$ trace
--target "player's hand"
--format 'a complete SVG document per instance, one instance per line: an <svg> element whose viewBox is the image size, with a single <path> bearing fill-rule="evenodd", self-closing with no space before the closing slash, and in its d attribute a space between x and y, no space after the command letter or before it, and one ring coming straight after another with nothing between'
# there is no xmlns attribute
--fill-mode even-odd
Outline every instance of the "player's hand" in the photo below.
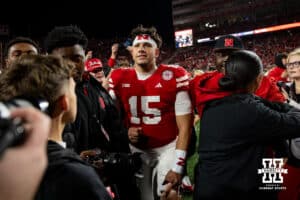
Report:
<svg viewBox="0 0 300 200"><path fill-rule="evenodd" d="M140 127L130 127L128 130L128 137L131 143L137 143L139 140L139 136L142 132L142 128Z"/></svg>

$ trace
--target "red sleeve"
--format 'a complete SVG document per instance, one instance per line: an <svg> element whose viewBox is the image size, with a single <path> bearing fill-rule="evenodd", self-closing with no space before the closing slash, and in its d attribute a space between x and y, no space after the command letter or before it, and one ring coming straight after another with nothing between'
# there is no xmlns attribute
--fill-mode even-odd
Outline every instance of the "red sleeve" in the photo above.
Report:
<svg viewBox="0 0 300 200"><path fill-rule="evenodd" d="M275 82L271 81L268 77L263 77L262 81L259 87L256 91L255 93L256 95L261 97L267 100L275 102L284 102L285 100L284 96L282 94L277 86Z"/></svg>
<svg viewBox="0 0 300 200"><path fill-rule="evenodd" d="M268 77L272 82L285 81L286 81L286 78L282 78L281 76L284 71L285 70L278 67L274 67L276 68L271 69L269 73L268 72Z"/></svg>
<svg viewBox="0 0 300 200"><path fill-rule="evenodd" d="M108 62L108 66L112 68L113 68L116 63L116 60L112 58L109 58Z"/></svg>

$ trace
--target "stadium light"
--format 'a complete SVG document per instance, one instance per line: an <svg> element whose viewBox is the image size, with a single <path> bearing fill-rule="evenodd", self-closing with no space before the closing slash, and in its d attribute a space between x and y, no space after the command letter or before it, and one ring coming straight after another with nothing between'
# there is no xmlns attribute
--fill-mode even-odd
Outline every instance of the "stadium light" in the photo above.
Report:
<svg viewBox="0 0 300 200"><path fill-rule="evenodd" d="M290 29L300 27L300 22L297 22L293 23L285 24L274 26L257 29L254 30L241 32L229 34L230 35L239 36L237 37L242 37L248 35L252 35L264 33L277 31ZM212 41L212 39L202 38L197 40L197 43L200 43ZM216 40L221 36L217 36L213 39Z"/></svg>

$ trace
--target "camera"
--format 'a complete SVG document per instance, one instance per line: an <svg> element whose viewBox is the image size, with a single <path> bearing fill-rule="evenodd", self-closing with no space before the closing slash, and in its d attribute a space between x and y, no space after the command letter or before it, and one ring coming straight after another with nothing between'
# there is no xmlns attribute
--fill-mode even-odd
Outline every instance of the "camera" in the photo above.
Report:
<svg viewBox="0 0 300 200"><path fill-rule="evenodd" d="M22 120L18 118L12 119L11 116L11 110L18 107L34 107L42 111L43 112L47 113L48 109L48 102L44 100L28 97L22 97L18 98L14 98L8 101L4 102L0 102L0 159L4 151L9 147L16 146L21 144L23 143L25 138L24 129L22 125Z"/></svg>
<svg viewBox="0 0 300 200"><path fill-rule="evenodd" d="M282 81L279 81L276 83L280 90L282 91L283 88L288 94L290 91L290 89L291 83Z"/></svg>
<svg viewBox="0 0 300 200"><path fill-rule="evenodd" d="M96 170L102 181L106 184L115 183L119 182L122 178L126 181L126 178L132 176L140 170L142 166L141 153L136 153L130 154L132 153L116 152L109 152L98 149L91 149L93 150L88 150L81 153L80 157L85 161L92 165Z"/></svg>

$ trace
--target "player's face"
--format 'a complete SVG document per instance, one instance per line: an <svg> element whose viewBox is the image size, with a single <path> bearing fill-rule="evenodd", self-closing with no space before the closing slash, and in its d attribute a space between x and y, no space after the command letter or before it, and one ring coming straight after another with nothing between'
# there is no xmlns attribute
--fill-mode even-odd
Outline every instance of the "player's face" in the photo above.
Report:
<svg viewBox="0 0 300 200"><path fill-rule="evenodd" d="M144 42L146 43L138 43L132 47L132 51L131 51L133 59L136 65L138 65L142 67L145 66L154 65L157 57L158 57L159 53L159 49L153 46L149 43Z"/></svg>
<svg viewBox="0 0 300 200"><path fill-rule="evenodd" d="M9 48L7 59L7 64L9 64L17 59L23 55L36 55L38 54L38 50L32 44L26 43L17 43L13 45Z"/></svg>
<svg viewBox="0 0 300 200"><path fill-rule="evenodd" d="M77 80L81 80L82 75L84 71L85 65L84 67L85 54L84 49L79 45L75 45L73 46L65 47L61 47L53 50L52 54L55 55L57 55L62 57L65 59L71 60L75 65L76 67L76 72L75 70L76 75L74 78Z"/></svg>
<svg viewBox="0 0 300 200"><path fill-rule="evenodd" d="M287 71L290 78L295 79L300 79L300 55L291 55L289 59L286 66L287 66Z"/></svg>

